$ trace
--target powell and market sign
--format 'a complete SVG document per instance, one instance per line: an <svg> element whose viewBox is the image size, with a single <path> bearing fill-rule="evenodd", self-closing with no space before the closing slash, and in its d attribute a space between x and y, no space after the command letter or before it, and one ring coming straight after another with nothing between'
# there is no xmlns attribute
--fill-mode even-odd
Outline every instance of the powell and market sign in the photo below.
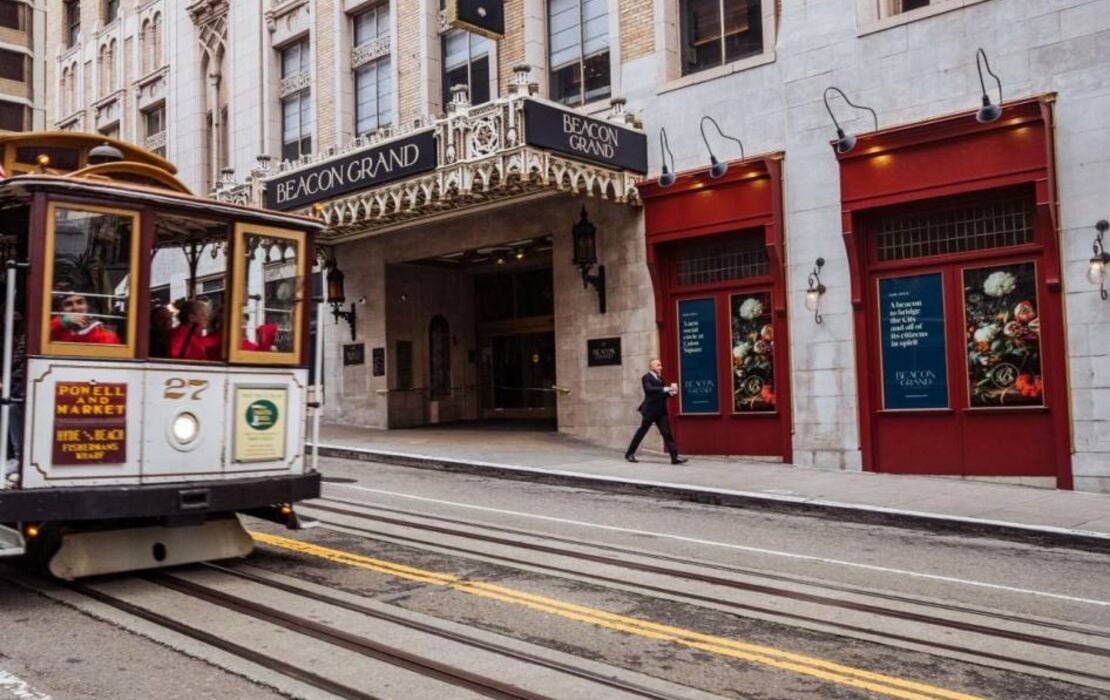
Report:
<svg viewBox="0 0 1110 700"><path fill-rule="evenodd" d="M294 209L354 191L372 188L395 180L435 169L437 162L434 130L426 130L304 169L291 172L266 181L265 206L270 209L281 210Z"/></svg>
<svg viewBox="0 0 1110 700"><path fill-rule="evenodd" d="M434 170L438 166L435 130L426 130L307 168L283 174L266 182L265 207L276 210L292 210L358 190L366 190L406 177ZM647 173L646 137L643 133L528 99L524 105L527 144L561 153L570 157L640 173Z"/></svg>

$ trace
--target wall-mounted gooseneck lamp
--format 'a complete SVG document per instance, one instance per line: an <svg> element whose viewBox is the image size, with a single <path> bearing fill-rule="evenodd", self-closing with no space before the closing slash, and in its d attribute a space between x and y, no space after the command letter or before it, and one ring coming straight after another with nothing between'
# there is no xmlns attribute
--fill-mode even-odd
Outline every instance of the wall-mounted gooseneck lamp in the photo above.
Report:
<svg viewBox="0 0 1110 700"><path fill-rule="evenodd" d="M352 302L348 310L340 310L346 301L344 287L344 274L339 268L334 258L329 263L329 270L326 277L327 289L326 301L332 308L332 314L337 324L341 318L349 324L352 341L356 340L356 305Z"/></svg>
<svg viewBox="0 0 1110 700"><path fill-rule="evenodd" d="M1096 225L1097 234L1092 247L1094 256L1090 259L1086 277L1090 283L1099 287L1101 299L1107 300L1110 295L1105 287L1105 283L1110 269L1110 252L1107 252L1103 239L1104 235L1110 227L1110 222L1101 219Z"/></svg>
<svg viewBox="0 0 1110 700"><path fill-rule="evenodd" d="M581 270L584 288L588 288L592 284L597 291L599 303L599 313L606 313L606 286L605 265L599 265L596 252L596 227L588 221L586 209L583 205L581 212L581 219L572 227L573 249L573 264ZM597 264L597 274L591 276L590 271Z"/></svg>
<svg viewBox="0 0 1110 700"><path fill-rule="evenodd" d="M853 134L847 134L841 127L832 110L828 99L830 91L839 94L844 101L853 108L870 112L873 118L875 131L878 130L877 114L872 108L853 103L842 90L834 86L829 86L824 92L823 98L826 109L836 128L838 137L836 148L838 153L847 153L853 149L857 142L857 137Z"/></svg>
<svg viewBox="0 0 1110 700"><path fill-rule="evenodd" d="M818 257L815 262L815 267L808 277L808 287L805 297L805 307L809 310L814 312L814 319L817 324L822 324L823 318L819 312L821 298L826 292L826 286L821 282L820 273L825 263L824 257Z"/></svg>
<svg viewBox="0 0 1110 700"><path fill-rule="evenodd" d="M662 167L662 171L658 181L659 186L664 187L668 187L674 184L676 177L674 171L674 157L669 145L665 128L660 127L660 143ZM668 169L667 160L667 155L670 155L670 166Z"/></svg>
<svg viewBox="0 0 1110 700"><path fill-rule="evenodd" d="M704 125L706 121L711 122L721 137L735 142L739 145L742 161L745 157L742 142L738 139L723 132L717 121L710 116L706 115L702 117L699 127L702 138L710 155L710 160L711 164L710 173L710 178L718 178L724 175L728 169L728 163L718 161L709 144L704 129Z"/></svg>
<svg viewBox="0 0 1110 700"><path fill-rule="evenodd" d="M1002 113L1002 85L1000 79L991 69L985 51L980 47L976 54L976 61L982 94L982 105L976 115L976 120L980 123L989 123L998 119ZM997 84L999 93L999 101L997 105L992 103L988 95L983 74L984 66L989 74L994 78Z"/></svg>

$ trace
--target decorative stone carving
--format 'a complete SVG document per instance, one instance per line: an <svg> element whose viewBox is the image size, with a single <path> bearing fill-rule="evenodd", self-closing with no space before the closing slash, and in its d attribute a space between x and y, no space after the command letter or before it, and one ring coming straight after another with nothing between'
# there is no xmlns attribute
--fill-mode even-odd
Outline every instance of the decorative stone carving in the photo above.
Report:
<svg viewBox="0 0 1110 700"><path fill-rule="evenodd" d="M352 49L351 58L352 68L356 69L370 62L389 54L391 50L391 39L389 35L379 37L375 38L364 44L357 46Z"/></svg>
<svg viewBox="0 0 1110 700"><path fill-rule="evenodd" d="M307 71L302 71L282 79L279 84L279 95L281 99L300 91L311 87L311 74Z"/></svg>

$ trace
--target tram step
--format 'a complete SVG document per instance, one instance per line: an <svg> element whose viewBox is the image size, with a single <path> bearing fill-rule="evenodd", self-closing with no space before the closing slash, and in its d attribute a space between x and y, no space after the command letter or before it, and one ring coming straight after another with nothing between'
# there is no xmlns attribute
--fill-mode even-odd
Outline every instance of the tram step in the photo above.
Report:
<svg viewBox="0 0 1110 700"><path fill-rule="evenodd" d="M19 530L0 525L0 557L19 556L25 554L25 543L22 534Z"/></svg>

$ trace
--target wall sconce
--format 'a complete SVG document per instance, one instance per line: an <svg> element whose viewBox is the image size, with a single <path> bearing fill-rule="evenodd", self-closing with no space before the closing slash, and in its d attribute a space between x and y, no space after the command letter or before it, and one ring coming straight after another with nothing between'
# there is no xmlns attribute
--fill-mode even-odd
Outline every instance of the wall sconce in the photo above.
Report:
<svg viewBox="0 0 1110 700"><path fill-rule="evenodd" d="M341 318L349 324L352 341L356 340L356 305L352 301L348 311L339 310L345 303L344 279L345 275L339 268L333 257L329 264L329 270L326 277L327 287L327 294L326 301L332 308L332 314L337 324Z"/></svg>
<svg viewBox="0 0 1110 700"><path fill-rule="evenodd" d="M704 125L707 120L712 123L721 137L734 141L739 145L741 154L741 160L745 158L743 146L742 142L738 139L728 135L723 132L716 120L706 114L702 118L699 126L702 138L709 152L711 164L710 173L710 177L715 179L724 175L728 169L728 164L719 162L713 153L704 131Z"/></svg>
<svg viewBox="0 0 1110 700"><path fill-rule="evenodd" d="M830 91L835 92L840 95L845 102L855 109L869 111L873 117L875 130L878 131L877 113L870 107L858 105L850 101L842 90L834 86L829 86L824 92L823 98L826 109L836 128L838 139L836 145L837 152L842 154L850 152L855 146L857 142L857 137L853 134L846 134L839 124L829 105L828 98Z"/></svg>
<svg viewBox="0 0 1110 700"><path fill-rule="evenodd" d="M1106 300L1110 295L1105 287L1105 283L1110 265L1110 253L1104 247L1103 236L1110 227L1110 222L1101 219L1096 225L1097 234L1092 247L1094 255L1090 260L1087 272L1087 279L1093 285L1099 286L1101 299Z"/></svg>
<svg viewBox="0 0 1110 700"><path fill-rule="evenodd" d="M659 186L664 187L668 187L674 184L676 177L674 173L674 159L673 154L670 150L665 128L660 127L660 142L662 166L662 171L658 181ZM668 168L666 156L670 154L670 168Z"/></svg>
<svg viewBox="0 0 1110 700"><path fill-rule="evenodd" d="M997 120L1002 114L1001 104L1003 100L1002 95L1002 86L999 77L991 70L984 49L978 48L976 56L976 62L982 93L982 105L976 115L976 120L980 123L988 123ZM999 93L999 105L992 104L988 95L983 75L983 67L997 82Z"/></svg>
<svg viewBox="0 0 1110 700"><path fill-rule="evenodd" d="M597 265L597 275L591 275L590 271L598 262L596 252L596 227L588 221L584 205L581 211L581 219L572 227L573 247L573 264L581 270L584 288L592 284L595 288L598 294L600 314L606 313L606 288L605 265Z"/></svg>
<svg viewBox="0 0 1110 700"><path fill-rule="evenodd" d="M820 278L820 272L825 263L824 257L818 257L815 262L815 266L808 278L808 287L805 298L805 307L809 310L814 312L814 319L817 324L822 324L823 318L819 312L820 299L827 291Z"/></svg>

